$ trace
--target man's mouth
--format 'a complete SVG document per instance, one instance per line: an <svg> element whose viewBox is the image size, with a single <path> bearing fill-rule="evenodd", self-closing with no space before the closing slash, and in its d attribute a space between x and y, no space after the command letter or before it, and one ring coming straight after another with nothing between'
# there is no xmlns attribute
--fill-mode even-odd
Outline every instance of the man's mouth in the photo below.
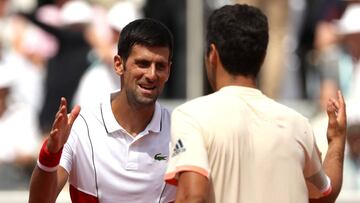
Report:
<svg viewBox="0 0 360 203"><path fill-rule="evenodd" d="M145 91L146 92L150 92L154 90L155 90L156 86L152 85L139 84L139 87Z"/></svg>

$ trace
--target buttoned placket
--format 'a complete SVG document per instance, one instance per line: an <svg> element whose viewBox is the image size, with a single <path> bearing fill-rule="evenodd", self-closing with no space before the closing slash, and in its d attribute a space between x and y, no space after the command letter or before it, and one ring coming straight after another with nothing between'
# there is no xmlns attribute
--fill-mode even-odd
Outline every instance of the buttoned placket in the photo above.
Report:
<svg viewBox="0 0 360 203"><path fill-rule="evenodd" d="M138 147L139 147L138 143L141 139L143 137L149 134L149 130L148 132L147 130L140 133L135 137L131 136L126 130L122 129L121 130L121 131L123 135L126 140L127 160L126 158L125 169L128 170L138 170L139 166L139 151Z"/></svg>

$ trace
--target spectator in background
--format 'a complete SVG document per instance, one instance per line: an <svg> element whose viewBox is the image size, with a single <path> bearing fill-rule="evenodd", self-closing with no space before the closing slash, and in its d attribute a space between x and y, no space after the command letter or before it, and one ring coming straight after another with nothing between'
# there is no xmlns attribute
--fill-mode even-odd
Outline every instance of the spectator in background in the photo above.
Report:
<svg viewBox="0 0 360 203"><path fill-rule="evenodd" d="M299 72L298 76L301 80L302 98L313 99L317 99L319 95L319 78L314 76L314 71L317 77L319 68L314 68L313 64L309 64L309 62L313 63L323 62L319 59L317 59L317 55L327 54L338 49L332 49L331 45L338 43L330 41L338 38L334 25L332 25L332 20L339 19L343 12L345 5L344 0L319 0L315 1L311 0L303 0L305 8L301 25L299 29L299 38L297 39L296 54L299 60ZM319 48L324 50L330 48L325 52L318 52ZM329 60L334 61L333 56ZM342 92L346 97L346 91ZM308 61L310 57L312 61ZM330 64L333 66L338 64ZM321 38L317 37L321 35ZM323 41L320 44L319 41ZM314 56L308 56L310 55L316 55ZM333 69L330 66L329 69ZM315 54L308 54L313 53Z"/></svg>
<svg viewBox="0 0 360 203"><path fill-rule="evenodd" d="M344 171L343 190L360 191L360 123L359 121L354 123L349 123L349 125L347 133L347 151L344 162Z"/></svg>
<svg viewBox="0 0 360 203"><path fill-rule="evenodd" d="M336 94L336 89L341 89L347 101L348 105L347 104L348 113L357 112L356 109L359 106L360 82L360 25L358 19L360 19L360 3L353 3L348 5L340 19L333 22L321 21L317 24L314 41L314 49L308 60L309 64L315 68L318 75L318 81L319 90L317 93L320 102L316 114L312 119L312 124L314 127L315 136L321 152L326 155L327 147L327 143L322 135L326 130L323 124L327 122L326 109L326 103L327 99Z"/></svg>
<svg viewBox="0 0 360 203"><path fill-rule="evenodd" d="M30 179L31 171L35 163L39 140L37 128L37 119L32 109L25 105L12 100L12 88L15 82L16 76L10 67L6 67L2 65L0 67L0 136L1 140L0 145L0 190L13 189L26 189Z"/></svg>
<svg viewBox="0 0 360 203"><path fill-rule="evenodd" d="M92 45L94 54L97 59L92 63L90 67L81 78L79 85L74 97L73 105L77 104L81 106L86 105L90 105L98 103L111 92L120 88L120 78L115 75L112 66L113 68L113 57L116 53L118 38L119 40L119 35L124 26L130 22L141 17L142 15L136 8L136 6L131 1L120 1L112 6L109 11L105 14L101 10L97 9L97 18L92 25L90 41Z"/></svg>
<svg viewBox="0 0 360 203"><path fill-rule="evenodd" d="M56 38L59 46L58 51L54 57L50 58L47 64L45 83L45 90L44 101L40 115L40 126L43 133L47 133L51 128L53 116L58 109L58 102L62 96L66 97L70 105L81 77L90 64L88 58L88 54L91 48L86 37L86 30L88 23L90 23L93 15L91 6L86 1L78 0L73 0L65 3L61 8L60 14L62 26L61 27L57 27L40 22L34 15L24 15L32 22Z"/></svg>
<svg viewBox="0 0 360 203"><path fill-rule="evenodd" d="M12 68L16 72L17 78L14 85L12 94L16 100L28 105L39 115L41 109L41 105L43 101L43 83L45 70L45 66L47 59L55 54L56 48L56 44L48 38L44 31L32 25L23 19L16 16L12 16L10 21L5 28L7 37L6 38L9 43L9 48L3 51L3 63L7 66Z"/></svg>
<svg viewBox="0 0 360 203"><path fill-rule="evenodd" d="M342 37L341 42L352 59L352 63L349 71L351 76L350 81L346 81L347 78L344 78L345 82L350 84L349 91L348 99L355 100L360 100L360 25L359 21L360 17L360 2L357 3L353 3L348 5L343 15L337 24L339 33ZM342 70L341 69L341 73L346 71Z"/></svg>
<svg viewBox="0 0 360 203"><path fill-rule="evenodd" d="M350 3L339 20L332 22L318 22L315 34L315 49L312 55L312 65L317 69L319 74L320 88L319 96L320 100L317 114L312 120L316 141L323 156L327 153L328 145L323 135L326 130L325 124L328 120L325 112L326 110L325 101L336 93L336 89L340 89L344 92L347 103L348 126L346 151L344 159L343 191L347 190L360 191L360 155L359 151L360 125L359 97L360 61L360 25L359 21L360 17L360 3Z"/></svg>
<svg viewBox="0 0 360 203"><path fill-rule="evenodd" d="M334 98L338 89L341 89L345 96L347 92L345 88L340 88L340 79L339 75L341 62L340 61L341 57L346 56L346 55L339 43L339 38L336 30L336 26L331 22L327 21L321 21L316 25L314 40L314 49L308 54L307 63L310 64L308 68L308 79L312 77L312 90L311 92L316 104L314 115L312 116L310 120L319 149L322 153L322 159L324 159L328 148L327 140L325 135L327 130L325 126L328 122L328 117L326 111L328 98Z"/></svg>

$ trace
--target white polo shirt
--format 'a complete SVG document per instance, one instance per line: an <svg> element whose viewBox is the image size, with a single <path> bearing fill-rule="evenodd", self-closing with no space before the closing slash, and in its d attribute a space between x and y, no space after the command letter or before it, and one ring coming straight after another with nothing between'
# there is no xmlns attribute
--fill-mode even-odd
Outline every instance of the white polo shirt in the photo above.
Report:
<svg viewBox="0 0 360 203"><path fill-rule="evenodd" d="M98 201L104 203L137 203L160 202L165 203L174 201L175 197L175 187L165 184L163 179L167 164L169 150L170 132L170 116L168 111L157 103L153 117L146 129L135 137L130 136L116 121L111 108L111 100L109 100L92 109L82 110L79 116L74 123L72 130L67 142L64 147L61 159L60 164L69 174L70 192L73 203L84 202L88 203Z"/></svg>

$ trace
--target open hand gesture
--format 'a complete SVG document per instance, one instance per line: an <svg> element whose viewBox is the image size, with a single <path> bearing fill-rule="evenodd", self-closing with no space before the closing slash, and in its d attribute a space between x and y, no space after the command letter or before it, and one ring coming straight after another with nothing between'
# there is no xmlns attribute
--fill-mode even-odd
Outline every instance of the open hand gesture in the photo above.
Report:
<svg viewBox="0 0 360 203"><path fill-rule="evenodd" d="M48 139L47 148L49 152L54 153L58 152L64 145L66 142L68 138L73 124L80 112L80 106L75 106L72 110L68 116L67 103L66 98L62 97L61 100L60 104L59 109L55 117L50 134L49 138Z"/></svg>
<svg viewBox="0 0 360 203"><path fill-rule="evenodd" d="M345 140L347 123L346 120L346 108L344 99L340 91L338 91L337 94L337 99L332 98L328 100L327 108L327 112L329 120L328 125L327 134L328 142L330 142L334 139L336 139L340 138Z"/></svg>

